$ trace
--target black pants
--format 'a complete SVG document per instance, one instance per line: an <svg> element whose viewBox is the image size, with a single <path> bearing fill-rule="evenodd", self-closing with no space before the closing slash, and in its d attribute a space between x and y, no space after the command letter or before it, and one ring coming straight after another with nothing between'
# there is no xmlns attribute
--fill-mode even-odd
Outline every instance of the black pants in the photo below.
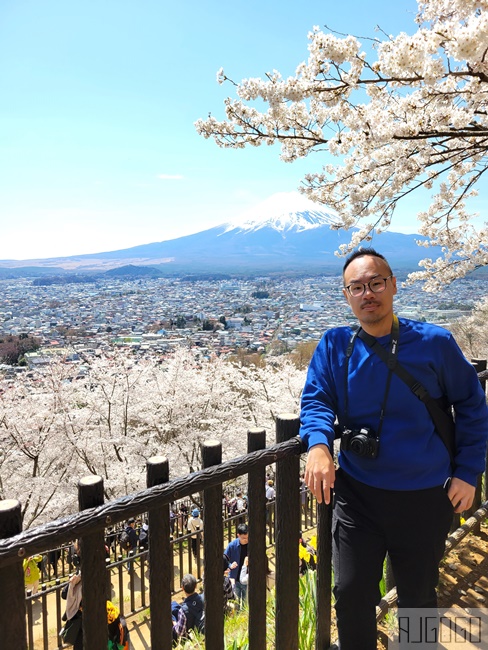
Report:
<svg viewBox="0 0 488 650"><path fill-rule="evenodd" d="M421 608L437 606L436 588L439 574L438 566L444 552L445 540L452 522L453 508L442 486L422 490L406 491L393 491L374 488L358 482L339 469L336 478L334 492L333 537L334 590L340 650L377 650L376 607L380 600L379 585L386 553L390 555L393 572L397 587L399 607Z"/></svg>

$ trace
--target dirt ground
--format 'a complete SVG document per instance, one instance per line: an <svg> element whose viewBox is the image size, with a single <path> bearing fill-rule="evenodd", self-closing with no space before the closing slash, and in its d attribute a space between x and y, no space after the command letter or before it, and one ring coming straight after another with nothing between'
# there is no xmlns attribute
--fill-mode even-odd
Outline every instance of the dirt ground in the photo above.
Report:
<svg viewBox="0 0 488 650"><path fill-rule="evenodd" d="M439 608L488 608L488 521L481 523L481 528L478 534L470 533L445 557L441 564L438 594ZM378 650L386 650L385 631L385 623L379 626L379 637Z"/></svg>
<svg viewBox="0 0 488 650"><path fill-rule="evenodd" d="M469 533L459 545L449 553L442 563L439 590L439 603L441 607L488 607L488 523L481 523L481 530L479 534Z"/></svg>

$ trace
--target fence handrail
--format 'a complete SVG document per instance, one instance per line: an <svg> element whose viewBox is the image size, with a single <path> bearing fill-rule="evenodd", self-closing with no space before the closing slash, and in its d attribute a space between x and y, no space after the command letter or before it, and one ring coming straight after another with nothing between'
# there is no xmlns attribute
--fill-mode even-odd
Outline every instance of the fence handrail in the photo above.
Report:
<svg viewBox="0 0 488 650"><path fill-rule="evenodd" d="M8 538L0 540L0 568L15 563L21 558L43 552L48 548L60 546L76 538L99 531L155 507L161 506L245 474L251 469L268 465L287 457L302 454L305 450L301 439L297 436L285 442L275 444L265 449L252 452L214 466L172 480L167 483L144 489L108 502L94 508L90 508L27 530Z"/></svg>
<svg viewBox="0 0 488 650"><path fill-rule="evenodd" d="M99 650L107 648L106 601L111 591L107 578L104 538L105 528L146 511L151 538L149 545L149 589L151 613L151 647L158 650L171 650L173 642L171 614L171 581L173 569L171 547L169 505L171 501L196 492L203 492L203 506L205 510L204 531L208 543L204 545L205 589L209 596L205 601L205 647L215 650L223 650L224 637L222 573L222 547L224 535L222 517L222 484L238 476L248 474L249 525L253 532L249 544L249 558L253 568L249 582L249 616L250 646L255 650L266 650L266 619L261 615L266 607L266 584L255 571L266 561L265 518L265 465L276 464L276 567L275 647L279 650L296 647L299 603L297 545L299 534L300 493L299 472L300 455L304 450L298 435L300 423L297 415L288 413L276 417L276 445L266 448L265 429L248 429L248 454L222 464L222 443L211 439L201 445L204 469L188 476L170 481L168 459L159 455L147 460L147 488L104 504L103 478L92 474L78 481L78 499L80 512L22 533L20 503L15 500L0 501L0 572L3 588L0 592L0 634L6 647L16 647L22 650L32 647L32 638L27 639L27 628L32 622L26 621L26 602L22 561L24 557L79 537L81 546L81 582L83 589L82 633L84 646ZM47 616L43 620L45 640L47 632Z"/></svg>

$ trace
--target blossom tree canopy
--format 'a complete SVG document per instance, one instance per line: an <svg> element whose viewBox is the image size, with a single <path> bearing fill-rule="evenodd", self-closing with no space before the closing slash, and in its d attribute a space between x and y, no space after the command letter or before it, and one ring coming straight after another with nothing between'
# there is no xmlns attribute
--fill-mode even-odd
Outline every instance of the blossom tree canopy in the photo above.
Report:
<svg viewBox="0 0 488 650"><path fill-rule="evenodd" d="M105 495L111 499L144 488L147 459L155 455L164 455L169 459L172 476L181 476L200 468L200 444L209 438L222 441L224 461L246 453L248 428L258 426L267 429L268 444L272 444L276 415L285 412L297 412L306 371L297 369L289 359L281 357L263 368L246 367L217 358L198 362L193 352L182 348L163 361L159 359L137 359L122 350L86 361L87 376L77 378L78 366L59 361L37 371L30 377L18 377L14 383L0 379L0 499L20 498L25 528L74 512L77 506L76 484L82 476L97 475L103 476Z"/></svg>
<svg viewBox="0 0 488 650"><path fill-rule="evenodd" d="M369 62L356 37L326 33L315 26L309 36L309 59L297 67L295 76L285 79L275 70L264 79L252 78L235 83L219 70L218 83L233 82L238 99L226 98L225 103L226 119L220 122L212 116L195 124L198 133L207 138L213 137L219 146L234 148L281 142L281 160L291 161L325 149L341 159L338 165L325 165L320 172L307 174L300 190L313 200L335 209L338 215L337 228L356 228L349 244L340 248L346 253L390 226L398 202L416 190L433 190L430 208L418 214L418 231L424 238L419 245L442 247L442 255L436 259L422 259L424 270L411 274L410 280L426 280L425 289L432 290L480 266L488 265L488 226L477 229L471 222L473 215L466 211L466 199L476 195L475 187L487 169L488 131L488 0L418 0L417 30L411 37L405 33L373 40L374 62ZM267 104L267 110L260 111L253 104Z"/></svg>

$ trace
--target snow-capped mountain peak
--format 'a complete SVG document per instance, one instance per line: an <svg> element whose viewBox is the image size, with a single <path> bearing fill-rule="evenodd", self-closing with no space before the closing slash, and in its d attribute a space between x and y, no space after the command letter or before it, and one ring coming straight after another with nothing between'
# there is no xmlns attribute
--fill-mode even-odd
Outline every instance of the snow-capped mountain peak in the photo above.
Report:
<svg viewBox="0 0 488 650"><path fill-rule="evenodd" d="M226 224L226 232L237 229L242 232L253 232L268 227L281 232L292 230L298 232L320 227L326 225L331 225L337 221L337 215L332 211L326 211L317 204L297 192L285 192L274 194L267 199L247 210L235 219Z"/></svg>

